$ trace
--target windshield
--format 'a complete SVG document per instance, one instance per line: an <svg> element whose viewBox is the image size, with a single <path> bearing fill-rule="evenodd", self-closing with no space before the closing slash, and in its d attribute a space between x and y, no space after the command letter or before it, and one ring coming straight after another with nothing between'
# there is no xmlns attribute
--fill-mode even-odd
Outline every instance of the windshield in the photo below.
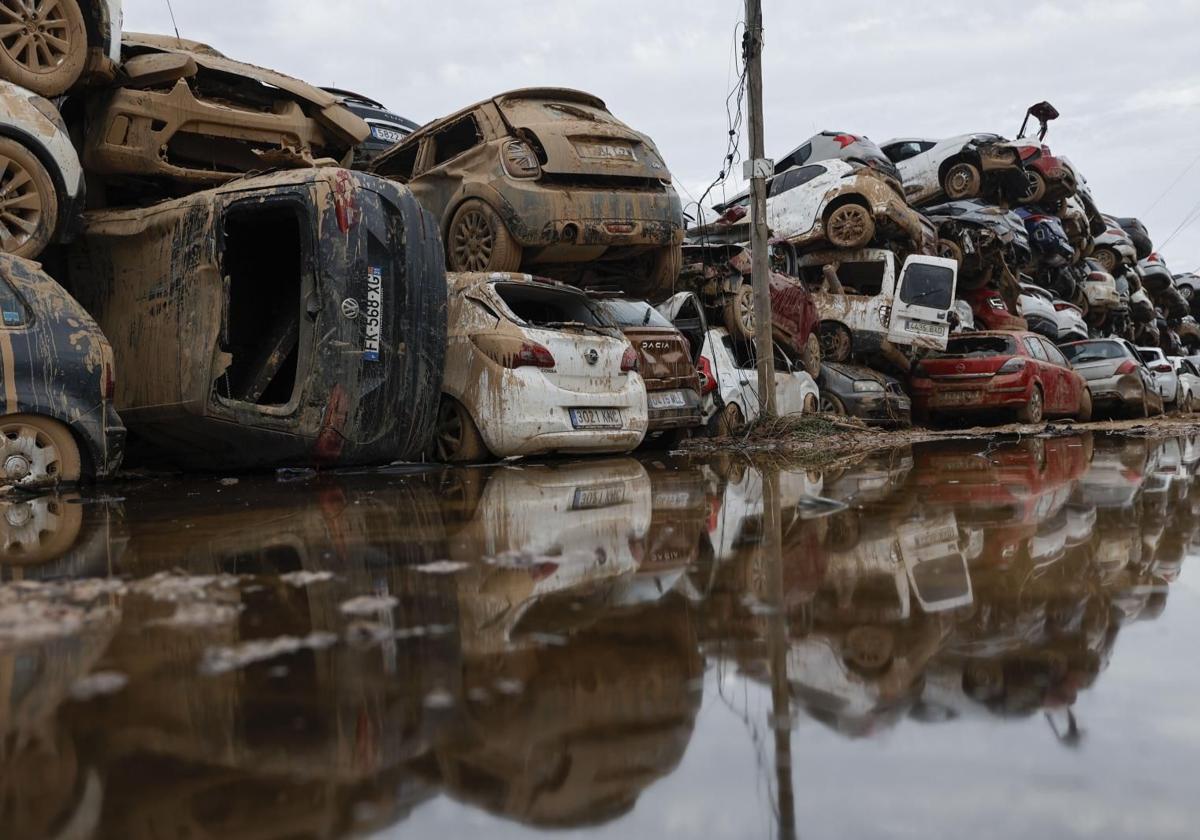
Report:
<svg viewBox="0 0 1200 840"><path fill-rule="evenodd" d="M950 340L945 351L930 354L929 358L953 358L986 357L1018 354L1015 339L1008 336L969 336L956 338Z"/></svg>
<svg viewBox="0 0 1200 840"><path fill-rule="evenodd" d="M1127 358L1128 355L1123 346L1116 342L1086 342L1062 346L1060 349L1070 362L1074 364L1091 361L1108 360Z"/></svg>
<svg viewBox="0 0 1200 840"><path fill-rule="evenodd" d="M905 270L900 298L903 303L940 310L948 310L952 304L954 273L952 269L941 266L918 263L908 266Z"/></svg>
<svg viewBox="0 0 1200 840"><path fill-rule="evenodd" d="M646 302L626 300L604 300L599 302L599 306L614 322L623 327L646 327L671 328L672 324L660 313Z"/></svg>

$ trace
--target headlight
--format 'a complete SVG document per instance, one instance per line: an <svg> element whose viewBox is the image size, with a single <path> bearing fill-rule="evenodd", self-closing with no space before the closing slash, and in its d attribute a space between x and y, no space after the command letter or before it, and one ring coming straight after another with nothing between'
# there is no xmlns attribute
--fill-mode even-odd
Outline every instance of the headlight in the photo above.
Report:
<svg viewBox="0 0 1200 840"><path fill-rule="evenodd" d="M875 381L863 380L854 382L853 388L856 393L883 393L884 389L883 385Z"/></svg>
<svg viewBox="0 0 1200 840"><path fill-rule="evenodd" d="M541 165L535 152L525 141L511 140L504 145L502 155L505 170L513 178L538 178L541 174Z"/></svg>

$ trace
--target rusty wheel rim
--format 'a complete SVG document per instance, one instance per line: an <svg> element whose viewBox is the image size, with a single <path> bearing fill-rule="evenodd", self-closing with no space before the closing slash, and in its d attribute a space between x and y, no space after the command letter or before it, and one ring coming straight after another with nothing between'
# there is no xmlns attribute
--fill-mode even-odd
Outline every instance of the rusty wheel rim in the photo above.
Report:
<svg viewBox="0 0 1200 840"><path fill-rule="evenodd" d="M464 434L464 426L461 415L453 404L444 403L439 410L436 432L436 443L438 455L441 461L446 461L453 457L461 450Z"/></svg>
<svg viewBox="0 0 1200 840"><path fill-rule="evenodd" d="M53 71L63 63L72 51L70 24L62 7L63 0L0 0L0 44L12 59L31 73L43 74Z"/></svg>
<svg viewBox="0 0 1200 840"><path fill-rule="evenodd" d="M1043 409L1042 404L1042 396L1040 390L1035 388L1030 398L1029 409L1029 414L1032 424L1040 423L1042 418Z"/></svg>
<svg viewBox="0 0 1200 840"><path fill-rule="evenodd" d="M55 443L44 430L28 424L20 423L0 426L0 481L12 485L31 485L56 479L61 473L61 456Z"/></svg>
<svg viewBox="0 0 1200 840"><path fill-rule="evenodd" d="M487 269L490 264L495 242L494 232L488 219L482 211L472 209L460 219L453 234L452 247L457 264L470 271L482 271Z"/></svg>
<svg viewBox="0 0 1200 840"><path fill-rule="evenodd" d="M829 237L836 244L854 243L860 241L867 232L869 219L866 209L856 205L846 205L834 211L829 220Z"/></svg>
<svg viewBox="0 0 1200 840"><path fill-rule="evenodd" d="M1103 267L1105 271L1111 273L1116 267L1116 263L1115 252L1109 249L1106 248L1095 251L1094 257L1099 264Z"/></svg>
<svg viewBox="0 0 1200 840"><path fill-rule="evenodd" d="M15 160L0 154L0 250L13 251L33 238L42 223L44 208L44 200L30 172Z"/></svg>

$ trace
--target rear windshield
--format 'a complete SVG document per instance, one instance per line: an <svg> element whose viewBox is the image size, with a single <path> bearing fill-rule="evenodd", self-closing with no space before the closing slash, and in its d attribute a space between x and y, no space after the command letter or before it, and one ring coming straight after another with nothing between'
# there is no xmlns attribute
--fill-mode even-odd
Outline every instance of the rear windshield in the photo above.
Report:
<svg viewBox="0 0 1200 840"><path fill-rule="evenodd" d="M1084 343L1067 345L1059 348L1071 363L1128 358L1128 353L1122 345L1116 342L1088 342Z"/></svg>
<svg viewBox="0 0 1200 840"><path fill-rule="evenodd" d="M954 270L945 267L923 264L915 264L906 268L900 296L901 301L907 304L948 311L952 304L954 277Z"/></svg>
<svg viewBox="0 0 1200 840"><path fill-rule="evenodd" d="M949 340L946 351L930 354L929 358L950 358L987 357L1001 355L1014 355L1018 353L1015 339L1007 336L967 336Z"/></svg>
<svg viewBox="0 0 1200 840"><path fill-rule="evenodd" d="M617 324L623 327L664 327L669 328L673 325L660 313L646 302L625 300L605 300L599 302L600 308Z"/></svg>
<svg viewBox="0 0 1200 840"><path fill-rule="evenodd" d="M514 315L524 323L535 326L561 326L575 324L596 327L612 327L611 323L592 301L583 294L566 290L532 285L508 283L496 283L495 290Z"/></svg>

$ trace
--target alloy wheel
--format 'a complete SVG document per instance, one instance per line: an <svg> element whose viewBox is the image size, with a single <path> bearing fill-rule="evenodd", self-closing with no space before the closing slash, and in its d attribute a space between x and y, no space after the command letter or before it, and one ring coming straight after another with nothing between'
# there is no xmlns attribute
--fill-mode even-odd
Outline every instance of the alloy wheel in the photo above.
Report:
<svg viewBox="0 0 1200 840"><path fill-rule="evenodd" d="M34 237L42 223L44 211L44 199L30 173L21 163L0 153L0 250L11 253ZM0 9L6 8L0 4Z"/></svg>
<svg viewBox="0 0 1200 840"><path fill-rule="evenodd" d="M44 73L61 65L68 57L72 49L70 24L64 8L65 0L0 0L0 44L13 60L33 73Z"/></svg>
<svg viewBox="0 0 1200 840"><path fill-rule="evenodd" d="M488 219L482 211L472 210L462 216L455 228L452 239L452 247L457 263L470 271L483 271L489 268L495 243L495 236Z"/></svg>

